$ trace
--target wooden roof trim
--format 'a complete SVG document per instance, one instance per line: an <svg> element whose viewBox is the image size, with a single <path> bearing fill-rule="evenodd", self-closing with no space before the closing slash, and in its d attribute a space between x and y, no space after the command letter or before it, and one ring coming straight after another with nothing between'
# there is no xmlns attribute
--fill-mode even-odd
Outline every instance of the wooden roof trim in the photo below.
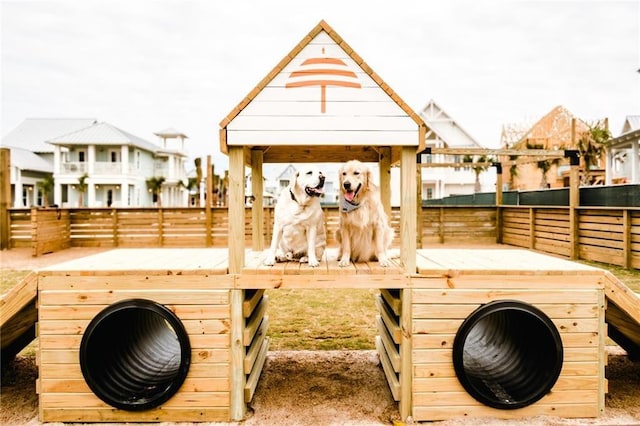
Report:
<svg viewBox="0 0 640 426"><path fill-rule="evenodd" d="M374 81L397 105L415 121L417 125L427 127L425 123L420 116L411 109L406 102L399 97L384 81L351 47L332 27L322 19L267 75L258 84L220 123L220 128L225 128L275 77L292 60L322 31L326 32L336 44L340 46ZM424 141L421 141L420 145L424 145Z"/></svg>

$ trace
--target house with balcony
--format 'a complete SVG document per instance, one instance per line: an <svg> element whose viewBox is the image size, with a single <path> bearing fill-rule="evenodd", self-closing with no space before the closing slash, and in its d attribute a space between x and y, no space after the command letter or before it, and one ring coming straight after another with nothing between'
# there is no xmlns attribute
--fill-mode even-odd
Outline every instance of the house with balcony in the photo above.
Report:
<svg viewBox="0 0 640 426"><path fill-rule="evenodd" d="M476 175L471 167L443 167L437 166L444 163L450 164L463 162L463 155L434 154L422 154L421 162L422 186L422 200L443 198L452 195L473 194L476 190ZM419 113L428 128L426 136L426 146L433 148L471 148L476 149L484 147L479 143L432 99L427 104ZM496 172L494 168L490 168L479 175L480 187L480 192L495 192Z"/></svg>
<svg viewBox="0 0 640 426"><path fill-rule="evenodd" d="M104 122L96 122L90 126L47 140L54 147L53 164L53 172L55 183L54 202L60 206L115 207L186 206L188 195L183 183L186 179L185 168L186 154L182 151L169 147L166 143L167 139L184 138L183 136L170 135L160 132L159 137L165 141L164 146L157 145ZM150 179L161 183L158 193L154 193L147 183Z"/></svg>
<svg viewBox="0 0 640 426"><path fill-rule="evenodd" d="M640 184L640 115L631 115L626 117L622 130L620 135L611 140L606 153L606 184Z"/></svg>
<svg viewBox="0 0 640 426"><path fill-rule="evenodd" d="M46 197L49 205L53 203L53 194L44 194L39 184L53 173L53 165L54 147L45 141L56 136L69 133L89 126L97 121L93 118L76 118L72 119L52 118L30 118L24 120L21 124L7 134L2 139L2 146L10 149L10 168L11 200L10 205L14 208L27 208L47 205Z"/></svg>

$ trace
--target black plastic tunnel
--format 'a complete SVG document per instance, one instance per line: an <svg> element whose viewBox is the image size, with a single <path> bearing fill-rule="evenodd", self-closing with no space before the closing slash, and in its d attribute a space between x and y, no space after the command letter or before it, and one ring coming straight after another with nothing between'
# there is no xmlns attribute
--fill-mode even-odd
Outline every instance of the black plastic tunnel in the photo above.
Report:
<svg viewBox="0 0 640 426"><path fill-rule="evenodd" d="M469 394L483 404L500 409L514 409L531 405L546 395L554 385L558 378L563 364L563 348L559 332L551 320L539 309L529 304L514 300L498 300L480 306L464 320L455 337L453 348L453 361L456 374L460 382Z"/></svg>
<svg viewBox="0 0 640 426"><path fill-rule="evenodd" d="M112 304L95 316L88 326L82 338L80 349L80 366L85 380L93 392L102 400L112 406L123 410L138 411L154 408L167 401L178 391L185 379L190 366L191 352L188 335L180 319L166 307L153 301L142 299L131 299Z"/></svg>

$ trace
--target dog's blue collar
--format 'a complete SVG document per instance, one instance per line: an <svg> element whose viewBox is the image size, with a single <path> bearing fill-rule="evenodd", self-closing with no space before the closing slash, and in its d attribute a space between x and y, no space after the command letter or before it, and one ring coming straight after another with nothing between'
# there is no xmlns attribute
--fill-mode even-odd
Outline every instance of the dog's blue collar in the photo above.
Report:
<svg viewBox="0 0 640 426"><path fill-rule="evenodd" d="M360 207L360 203L354 203L350 201L343 197L341 197L341 201L340 205L342 213L343 212L348 213L357 209Z"/></svg>

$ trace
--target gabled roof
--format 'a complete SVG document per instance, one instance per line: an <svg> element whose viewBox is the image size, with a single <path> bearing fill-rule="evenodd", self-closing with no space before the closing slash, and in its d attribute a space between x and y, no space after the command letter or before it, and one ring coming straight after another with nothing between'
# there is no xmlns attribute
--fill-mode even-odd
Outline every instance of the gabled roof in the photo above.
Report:
<svg viewBox="0 0 640 426"><path fill-rule="evenodd" d="M470 147L477 148L483 147L432 99L427 104L421 111L420 115L430 130L426 136L427 140L431 139L432 132L436 135L446 144L448 148Z"/></svg>
<svg viewBox="0 0 640 426"><path fill-rule="evenodd" d="M27 118L20 125L3 137L2 142L2 146L16 147L39 153L46 153L53 152L53 147L49 144L45 142L52 138L69 133L73 131L87 127L96 122L96 119L92 118L64 119L62 118Z"/></svg>
<svg viewBox="0 0 640 426"><path fill-rule="evenodd" d="M626 117L621 134L622 135L640 129L640 115L630 115Z"/></svg>
<svg viewBox="0 0 640 426"><path fill-rule="evenodd" d="M25 170L49 173L53 173L53 166L52 164L33 152L29 150L16 147L10 147L10 158L11 166L14 166L21 170Z"/></svg>
<svg viewBox="0 0 640 426"><path fill-rule="evenodd" d="M274 139L263 138L256 142L257 136L249 142L228 139L228 132L236 131L235 135L245 135L250 134L255 136L256 132L247 131L247 127L240 129L236 119L246 117L239 117L251 103L252 107L260 102L253 102L266 89L279 90L284 88L299 87L289 92L299 93L311 89L317 89L318 99L322 88L322 104L324 109L324 88L325 80L340 80L337 86L363 88L356 81L359 75L368 82L367 88L381 91L389 105L399 112L396 117L396 121L406 118L414 127L410 130L416 133L415 144L412 139L411 145L416 145L420 150L424 148L424 131L426 125L420 116L413 111L325 21L321 20L257 85L220 123L221 131L220 148L223 153L228 153L227 145L279 145L283 146L296 144L303 145L338 145L343 143L340 137L331 139L330 131L343 132L352 131L352 135L356 133L349 127L354 121L360 125L371 117L351 115L352 120L341 120L342 115L337 117L327 114L320 118L316 116L292 116L302 126L295 128L305 133L281 131L280 127L271 133ZM320 52L320 46L336 47L342 57L310 57L298 65L301 53L306 54L312 50ZM278 115L279 121L261 113L257 115L264 118L261 125L270 126L264 122L270 120L279 126L290 117ZM307 99L297 103L288 100L290 105L304 106L315 105ZM385 145L402 145L392 138L386 141ZM350 141L343 145L356 144L364 145L364 137L356 142ZM333 65L326 67L329 62L318 65L322 59L333 60ZM341 69L351 63L358 70L354 73L351 69ZM368 129L370 136L378 136L377 129ZM279 84L284 75L288 76L286 84ZM304 136L316 136L313 142L306 140ZM353 104L343 102L342 109ZM340 120L338 128L330 127ZM403 132L409 126L403 121ZM358 127L359 134L365 133ZM312 84L318 87L311 88Z"/></svg>
<svg viewBox="0 0 640 426"><path fill-rule="evenodd" d="M160 151L162 147L131 134L105 122L100 122L84 128L49 140L48 142L55 145L61 145L65 146L76 145L85 145L89 144L96 145L128 145L143 149L154 153Z"/></svg>
<svg viewBox="0 0 640 426"><path fill-rule="evenodd" d="M560 105L555 107L532 126L528 130L512 148L525 149L525 143L530 142L535 144L544 145L544 149L552 149L555 147L550 144L571 148L571 123L572 119L576 118L576 136L588 130L588 125L582 120L577 118L565 107Z"/></svg>

